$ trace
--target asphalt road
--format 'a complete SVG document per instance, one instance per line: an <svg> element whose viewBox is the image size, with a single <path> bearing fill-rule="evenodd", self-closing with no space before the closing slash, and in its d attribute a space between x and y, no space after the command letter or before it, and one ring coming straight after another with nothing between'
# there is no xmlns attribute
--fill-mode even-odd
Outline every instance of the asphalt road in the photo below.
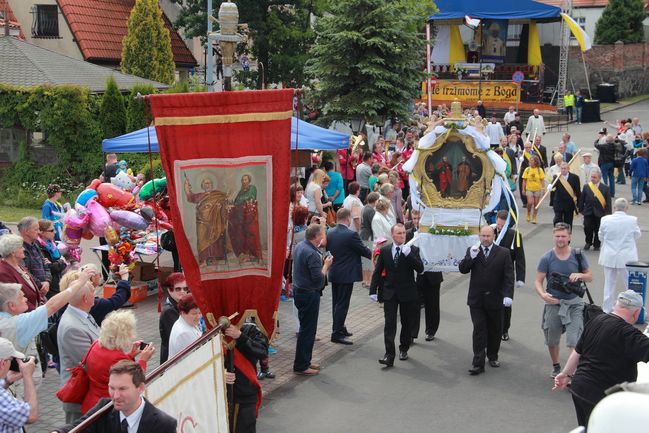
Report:
<svg viewBox="0 0 649 433"><path fill-rule="evenodd" d="M546 204L539 214L539 223L535 227L524 222L521 228L524 237L527 260L526 287L517 290L514 301L511 340L502 344L500 353L501 369L488 368L485 374L475 377L469 376L467 370L471 365L471 323L466 302L469 278L452 274L442 286L441 304L442 312L440 328L435 341L426 343L421 337L410 351L410 359L404 362L397 360L393 369L382 369L377 361L383 354L382 323L376 323L376 329L372 336L343 349L332 359L326 360L320 376L293 381L273 393L266 399L258 420L258 431L266 433L319 432L381 433L396 432L512 432L541 433L567 432L577 426L570 394L566 392L553 392L550 374L552 367L540 327L542 302L532 288L539 257L552 246L551 233L552 211ZM641 259L649 260L649 205L631 207L629 214L639 216L643 235L638 244ZM580 148L591 149L598 130L603 124L570 125L570 132ZM649 128L649 101L601 116L612 122L618 117L640 117L642 124ZM595 278L589 286L599 304L602 298L603 272L597 262L598 252L585 252ZM581 247L585 243L581 218L576 218L572 244ZM550 153L559 141L561 133L548 133L543 141ZM617 196L630 199L630 182L618 188ZM356 290L354 296L367 297L363 290ZM569 353L562 347L562 365Z"/></svg>

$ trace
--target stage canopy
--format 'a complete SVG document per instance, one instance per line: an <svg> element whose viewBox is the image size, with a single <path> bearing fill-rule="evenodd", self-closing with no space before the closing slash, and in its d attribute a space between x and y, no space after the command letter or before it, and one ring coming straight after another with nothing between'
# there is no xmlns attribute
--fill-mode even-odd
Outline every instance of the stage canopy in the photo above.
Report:
<svg viewBox="0 0 649 433"><path fill-rule="evenodd" d="M334 150L347 148L349 144L349 135L336 131L325 129L293 117L291 131L291 149L295 149L297 140L297 150ZM159 152L159 148L155 128L150 127L134 131L118 137L103 140L102 145L103 152L128 153L144 152L145 153L149 151L148 139L150 138L152 152Z"/></svg>
<svg viewBox="0 0 649 433"><path fill-rule="evenodd" d="M430 21L459 19L464 20L466 16L479 19L489 19L508 20L527 19L549 21L557 21L561 19L561 8L544 4L530 0L501 0L489 2L482 0L436 0L436 5L440 12L429 17Z"/></svg>

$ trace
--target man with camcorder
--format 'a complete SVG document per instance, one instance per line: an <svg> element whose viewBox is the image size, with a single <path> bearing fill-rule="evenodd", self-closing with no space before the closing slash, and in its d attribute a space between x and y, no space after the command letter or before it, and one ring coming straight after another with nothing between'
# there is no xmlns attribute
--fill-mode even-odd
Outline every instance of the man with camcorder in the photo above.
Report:
<svg viewBox="0 0 649 433"><path fill-rule="evenodd" d="M7 339L0 337L0 408L0 431L16 433L23 431L24 425L34 423L38 416L38 406L37 395L33 375L36 365L33 356L26 359L24 354L16 351L12 343ZM24 401L19 400L5 389L22 378L24 390Z"/></svg>
<svg viewBox="0 0 649 433"><path fill-rule="evenodd" d="M565 223L557 223L553 230L554 248L542 256L537 267L537 274L535 282L535 288L540 297L545 301L542 324L545 340L553 365L552 377L556 377L561 371L559 359L559 347L561 336L565 328L567 348L573 349L577 343L583 329L583 315L584 303L581 298L586 291L585 282L592 282L592 274L585 256L570 247L571 227ZM546 290L543 287L543 281L547 278Z"/></svg>

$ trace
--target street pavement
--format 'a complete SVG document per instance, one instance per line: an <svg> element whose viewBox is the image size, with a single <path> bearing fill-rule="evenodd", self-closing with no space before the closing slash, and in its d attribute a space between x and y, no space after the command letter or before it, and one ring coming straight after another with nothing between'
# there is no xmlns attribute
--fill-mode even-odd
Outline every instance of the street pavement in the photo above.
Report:
<svg viewBox="0 0 649 433"><path fill-rule="evenodd" d="M551 247L552 212L546 203L540 211L537 226L522 222L527 262L526 286L517 290L514 300L511 340L502 344L500 355L502 365L499 369L487 368L486 374L470 377L466 371L471 365L471 323L466 302L469 277L454 273L445 275L441 297L441 325L435 341L425 342L422 335L411 349L409 361L397 361L393 369L383 370L376 361L384 354L382 334L383 314L380 305L369 300L365 289L355 285L347 324L355 342L353 346L336 345L329 341L331 325L331 290L327 288L322 299L314 360L323 363L320 376L305 378L292 375L292 365L295 343L295 327L291 302L281 302L279 312L280 334L272 344L279 352L270 356L270 366L278 378L263 380L264 402L259 414L258 431L263 433L320 432L346 431L351 433L416 432L519 432L540 433L567 432L576 426L570 394L563 392L552 392L551 366L540 328L541 301L532 289L536 266L540 256ZM55 394L59 384L58 373L50 368L39 391L40 413L39 422L27 428L27 432L46 432L63 424L64 416ZM157 300L151 296L134 308L138 321L138 337L159 346ZM600 122L581 125L570 125L569 130L579 148L591 150ZM648 204L631 207L629 214L639 216L643 235L638 244L641 258L649 260L648 211ZM649 127L649 102L644 102L601 116L612 122L618 117L640 117L641 123ZM589 251L584 253L593 268L594 280L589 286L598 304L602 298L603 274L597 263L597 252ZM581 218L576 218L573 246L583 247L584 238ZM543 140L549 154L560 140L561 132L548 133ZM84 241L83 262L98 262L89 249L95 241ZM630 184L619 186L618 196L630 198ZM157 353L149 363L149 372L159 365ZM161 265L170 265L169 254L162 256ZM564 346L561 355L563 364L568 354Z"/></svg>

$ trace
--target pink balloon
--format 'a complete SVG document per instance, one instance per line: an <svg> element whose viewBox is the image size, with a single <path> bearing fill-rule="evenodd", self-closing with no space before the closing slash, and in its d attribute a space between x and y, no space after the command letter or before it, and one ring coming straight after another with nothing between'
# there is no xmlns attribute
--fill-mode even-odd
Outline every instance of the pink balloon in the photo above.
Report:
<svg viewBox="0 0 649 433"><path fill-rule="evenodd" d="M83 215L73 214L68 216L64 219L64 223L72 228L81 229L87 226L89 221L89 215L87 214Z"/></svg>
<svg viewBox="0 0 649 433"><path fill-rule="evenodd" d="M99 237L103 237L106 230L110 225L111 221L110 217L108 213L104 207L95 200L90 200L86 205L89 217L89 223L88 227L91 233Z"/></svg>
<svg viewBox="0 0 649 433"><path fill-rule="evenodd" d="M145 229L148 225L148 222L140 215L130 211L120 210L115 210L110 213L110 218L122 226L126 227L130 229L141 230Z"/></svg>

